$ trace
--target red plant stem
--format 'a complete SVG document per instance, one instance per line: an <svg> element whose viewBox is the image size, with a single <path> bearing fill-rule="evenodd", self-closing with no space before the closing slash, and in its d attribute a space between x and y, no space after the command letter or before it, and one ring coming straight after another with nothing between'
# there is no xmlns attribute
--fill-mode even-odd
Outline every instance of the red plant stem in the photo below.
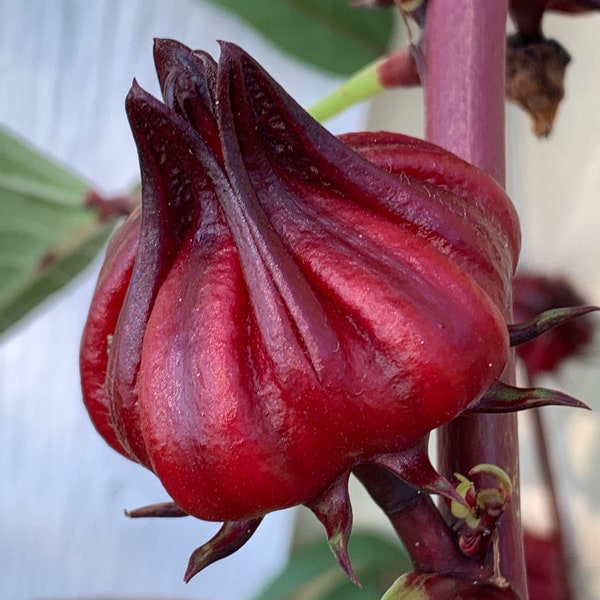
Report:
<svg viewBox="0 0 600 600"><path fill-rule="evenodd" d="M415 571L430 573L436 572L457 574L461 573L474 577L490 577L491 571L474 560L466 557L461 553L456 542L456 537L436 507L430 496L419 492L382 467L366 464L354 468L354 473L386 515L403 543L411 559Z"/></svg>
<svg viewBox="0 0 600 600"><path fill-rule="evenodd" d="M504 142L505 30L508 6L506 0L429 0L423 52L420 62L421 77L424 87L426 114L426 137L486 171L503 185L505 179ZM493 463L506 470L515 484L515 494L498 527L501 574L508 579L523 600L527 598L526 578L522 534L519 513L519 482L517 418L510 415L465 415L440 429L438 440L438 459L441 473L449 477L455 472L467 473L477 463ZM505 382L514 382L514 367L507 369ZM506 317L510 320L511 308L506 306Z"/></svg>
<svg viewBox="0 0 600 600"><path fill-rule="evenodd" d="M505 29L507 4L505 0L487 0L476 2L472 0L429 0L426 23L425 82L426 137L481 168L503 184L505 179L504 103L505 87Z"/></svg>
<svg viewBox="0 0 600 600"><path fill-rule="evenodd" d="M539 408L531 411L537 454L540 465L542 478L548 494L555 536L560 556L560 577L562 581L562 593L561 600L574 600L576 596L574 583L571 576L574 561L567 534L560 500L559 491L554 475L549 444L547 440L546 427L542 412Z"/></svg>

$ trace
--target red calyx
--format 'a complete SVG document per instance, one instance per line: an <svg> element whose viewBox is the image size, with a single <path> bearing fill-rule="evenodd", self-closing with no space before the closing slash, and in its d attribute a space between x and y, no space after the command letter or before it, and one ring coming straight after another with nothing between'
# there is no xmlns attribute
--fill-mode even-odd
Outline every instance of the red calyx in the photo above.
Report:
<svg viewBox="0 0 600 600"><path fill-rule="evenodd" d="M534 379L539 373L556 371L565 360L580 355L592 340L593 334L593 322L586 314L599 308L583 306L583 299L567 280L559 277L548 277L531 274L520 274L513 280L514 300L514 316L517 321L526 321L545 311L566 307L574 307L568 311L579 318L570 320L534 339L517 347L517 354L523 361L531 378Z"/></svg>
<svg viewBox="0 0 600 600"><path fill-rule="evenodd" d="M110 246L91 307L81 348L81 371L86 406L97 429L115 449L153 470L184 514L243 525L227 528L227 548L237 547L264 513L302 503L310 505L326 524L348 520L341 486L352 467L370 461L393 465L382 456L412 451L431 430L450 420L477 401L504 370L509 350L508 330L503 318L519 248L519 230L514 208L500 187L483 173L435 145L396 134L353 134L337 139L313 120L243 50L223 43L220 63L170 40L158 40L154 53L165 105L134 85L127 99L127 111L138 148L142 175L142 211L126 222ZM445 484L429 473L418 485L445 493ZM396 469L401 476L414 477L405 465ZM332 525L331 535L346 534Z"/></svg>

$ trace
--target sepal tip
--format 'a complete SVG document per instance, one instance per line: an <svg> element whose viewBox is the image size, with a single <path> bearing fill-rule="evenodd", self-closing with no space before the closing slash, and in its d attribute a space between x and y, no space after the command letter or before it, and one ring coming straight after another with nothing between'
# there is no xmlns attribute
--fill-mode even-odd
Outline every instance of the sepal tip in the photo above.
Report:
<svg viewBox="0 0 600 600"><path fill-rule="evenodd" d="M559 391L541 387L533 388L519 388L497 381L482 397L477 403L469 408L466 412L481 413L500 413L513 412L545 406L562 406L574 408L581 408L590 410L589 406L583 402Z"/></svg>
<svg viewBox="0 0 600 600"><path fill-rule="evenodd" d="M132 518L175 518L188 516L188 513L184 512L175 502L165 502L163 503L158 503L131 510L124 509L125 516Z"/></svg>
<svg viewBox="0 0 600 600"><path fill-rule="evenodd" d="M262 517L240 521L225 522L216 534L207 542L198 548L191 554L184 577L184 582L188 583L192 578L206 567L215 562L232 554L244 545L252 536L262 521Z"/></svg>
<svg viewBox="0 0 600 600"><path fill-rule="evenodd" d="M349 496L348 485L350 472L348 471L336 478L320 496L306 505L315 515L324 526L326 530L329 546L339 565L353 583L358 587L363 587L352 566L348 552L348 543L352 527L352 509Z"/></svg>

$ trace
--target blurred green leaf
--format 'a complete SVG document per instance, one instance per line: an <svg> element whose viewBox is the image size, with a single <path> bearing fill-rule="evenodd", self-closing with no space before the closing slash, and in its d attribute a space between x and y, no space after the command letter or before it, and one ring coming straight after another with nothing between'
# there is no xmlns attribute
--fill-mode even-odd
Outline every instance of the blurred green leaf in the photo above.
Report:
<svg viewBox="0 0 600 600"><path fill-rule="evenodd" d="M386 51L393 27L394 10L372 10L351 8L349 0L262 0L258 2L249 0L212 0L247 21L273 42L287 52L313 65L337 74L348 75L381 56Z"/></svg>
<svg viewBox="0 0 600 600"><path fill-rule="evenodd" d="M48 159L35 152L5 130L0 129L0 334L12 325L48 296L65 285L91 261L105 242L114 224L100 220L97 212L84 206L88 188L83 181Z"/></svg>
<svg viewBox="0 0 600 600"><path fill-rule="evenodd" d="M400 545L376 533L364 532L354 532L351 537L349 551L352 564L363 586L362 590L351 583L338 565L324 540L320 540L301 546L291 557L288 564L254 600L379 600L384 592L400 574L411 569L411 563L405 551Z"/></svg>

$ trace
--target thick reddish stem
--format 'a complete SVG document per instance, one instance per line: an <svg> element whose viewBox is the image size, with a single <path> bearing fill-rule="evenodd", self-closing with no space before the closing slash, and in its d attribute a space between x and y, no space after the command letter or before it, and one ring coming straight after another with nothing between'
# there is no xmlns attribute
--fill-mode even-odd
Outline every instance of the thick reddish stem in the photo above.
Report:
<svg viewBox="0 0 600 600"><path fill-rule="evenodd" d="M507 0L430 0L428 4L425 41L420 66L425 95L427 139L450 150L489 173L502 185L505 179L504 142L505 26L506 28ZM502 575L511 581L521 598L527 599L524 556L519 511L518 480L518 444L516 415L467 415L459 418L440 430L438 440L439 469L446 477L457 471L465 474L477 463L493 463L505 469L514 481L516 492L499 526L500 567ZM514 368L508 370L505 381L510 384L514 379ZM506 307L506 315L510 318L510 307Z"/></svg>
<svg viewBox="0 0 600 600"><path fill-rule="evenodd" d="M533 426L537 455L540 465L542 478L549 496L550 507L553 524L555 538L557 542L560 559L560 575L562 586L562 600L574 600L576 596L576 588L572 576L573 565L574 561L565 525L563 510L560 500L559 489L555 479L548 441L544 416L539 408L532 411Z"/></svg>
<svg viewBox="0 0 600 600"><path fill-rule="evenodd" d="M491 570L478 563L476 559L465 557L459 550L456 537L435 506L429 495L421 493L381 467L365 463L355 468L354 473L386 515L407 549L416 571L429 573L438 572L469 575L471 577L486 577L491 575Z"/></svg>
<svg viewBox="0 0 600 600"><path fill-rule="evenodd" d="M429 0L426 24L425 67L426 137L481 168L503 184L505 177L504 108L505 82L505 31L507 3L503 0L476 2L472 0Z"/></svg>

